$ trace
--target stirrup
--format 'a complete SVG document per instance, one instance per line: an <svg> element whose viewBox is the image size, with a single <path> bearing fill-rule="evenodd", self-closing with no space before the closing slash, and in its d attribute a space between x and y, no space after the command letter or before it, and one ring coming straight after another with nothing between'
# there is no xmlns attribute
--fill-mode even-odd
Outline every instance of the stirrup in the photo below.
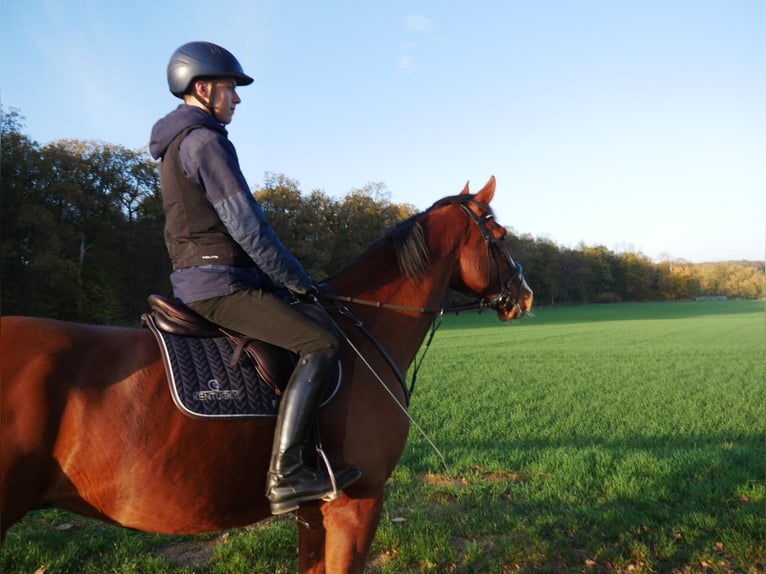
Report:
<svg viewBox="0 0 766 574"><path fill-rule="evenodd" d="M333 491L320 499L323 501L330 502L341 497L342 491L338 490L334 472L332 468L329 460L321 446L317 444L316 451L321 457L326 467Z"/></svg>

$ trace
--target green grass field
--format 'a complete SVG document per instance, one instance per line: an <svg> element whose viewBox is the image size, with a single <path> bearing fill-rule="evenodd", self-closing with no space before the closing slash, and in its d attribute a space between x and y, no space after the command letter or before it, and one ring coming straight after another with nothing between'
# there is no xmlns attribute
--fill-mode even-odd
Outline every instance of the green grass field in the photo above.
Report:
<svg viewBox="0 0 766 574"><path fill-rule="evenodd" d="M763 302L726 301L720 302L596 305L534 311L536 316L511 324L499 324L491 314L448 316L436 336L418 378L410 413L446 457L449 475L427 441L413 429L408 446L388 488L384 514L373 549L368 573L643 572L763 572L766 528L766 325ZM183 573L295 572L295 522L284 518L244 529L200 537L163 537L120 530L58 511L33 512L10 532L0 556L0 572L30 574L43 565L49 573Z"/></svg>

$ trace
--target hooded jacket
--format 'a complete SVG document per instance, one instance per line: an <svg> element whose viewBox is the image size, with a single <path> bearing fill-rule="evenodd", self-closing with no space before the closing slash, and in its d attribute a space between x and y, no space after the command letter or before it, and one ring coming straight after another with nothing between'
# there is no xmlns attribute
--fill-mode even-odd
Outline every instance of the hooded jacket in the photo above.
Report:
<svg viewBox="0 0 766 574"><path fill-rule="evenodd" d="M165 240L174 268L171 279L175 296L185 303L229 294L240 289L262 286L265 274L268 283L284 286L295 292L304 293L311 288L311 279L299 263L277 237L254 198L241 171L235 149L224 126L205 110L191 105L182 104L153 125L149 149L153 158L162 160L160 167L162 193L166 219Z"/></svg>

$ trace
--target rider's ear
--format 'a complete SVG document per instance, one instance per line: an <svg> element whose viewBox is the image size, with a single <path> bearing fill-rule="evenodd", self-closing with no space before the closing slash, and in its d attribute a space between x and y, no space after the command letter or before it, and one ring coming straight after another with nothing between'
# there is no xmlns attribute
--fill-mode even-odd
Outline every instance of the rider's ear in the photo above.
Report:
<svg viewBox="0 0 766 574"><path fill-rule="evenodd" d="M196 95L206 98L209 97L210 90L208 81L201 79L196 79L193 84L192 89Z"/></svg>

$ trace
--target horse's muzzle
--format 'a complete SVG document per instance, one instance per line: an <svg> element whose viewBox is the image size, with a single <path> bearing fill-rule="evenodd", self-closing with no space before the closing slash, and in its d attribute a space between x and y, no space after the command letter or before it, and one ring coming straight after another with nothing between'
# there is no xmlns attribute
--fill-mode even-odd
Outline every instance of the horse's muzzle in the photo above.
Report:
<svg viewBox="0 0 766 574"><path fill-rule="evenodd" d="M533 302L533 292L522 276L517 292L515 296L508 295L500 296L494 305L498 318L502 321L507 321L521 318L531 310Z"/></svg>

